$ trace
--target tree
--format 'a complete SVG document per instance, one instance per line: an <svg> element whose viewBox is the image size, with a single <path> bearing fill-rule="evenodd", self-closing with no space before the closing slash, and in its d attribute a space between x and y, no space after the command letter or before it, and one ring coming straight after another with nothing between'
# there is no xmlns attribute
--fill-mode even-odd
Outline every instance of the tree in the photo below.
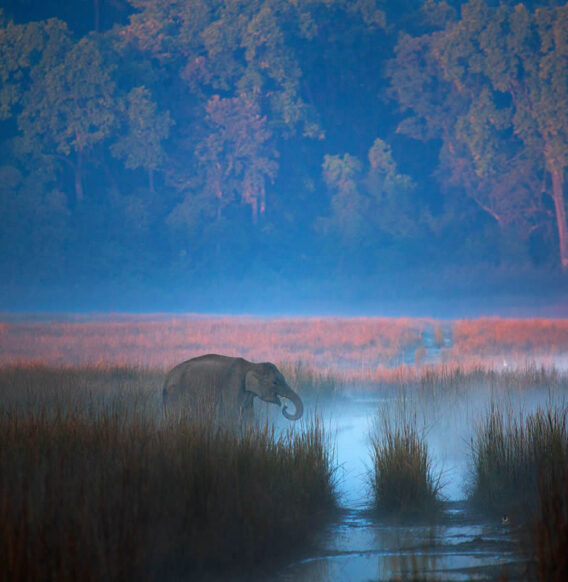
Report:
<svg viewBox="0 0 568 582"><path fill-rule="evenodd" d="M300 71L291 41L297 36L310 36L309 11L300 3L291 3L285 0L215 0L208 2L201 0L129 0L139 12L131 16L130 24L119 33L123 40L134 44L177 71L193 92L203 95L208 100L214 93L226 97L237 97L243 94L253 97L265 113L270 112L271 124L292 133L301 125L304 133L312 134L317 131L309 117L309 111L300 95Z"/></svg>
<svg viewBox="0 0 568 582"><path fill-rule="evenodd" d="M126 97L126 114L123 123L126 126L116 141L111 147L111 151L114 156L125 159L125 167L130 169L143 168L148 171L148 180L150 191L154 192L154 172L164 160L165 154L161 143L168 138L171 125L173 124L168 111L157 114L157 105L152 99L150 91L146 87L142 86L133 88Z"/></svg>
<svg viewBox="0 0 568 582"><path fill-rule="evenodd" d="M563 268L568 268L568 238L563 185L568 156L568 56L567 51L568 7L540 8L531 13L521 4L514 7L488 5L482 0L472 0L462 6L460 19L447 23L443 29L415 39L402 38L397 48L396 64L391 68L391 81L399 103L413 114L399 129L415 137L437 138L442 140L441 158L449 170L450 180L463 186L469 196L505 229L513 225L525 235L542 226L547 219L547 213L538 184L543 182L543 172L547 171L551 180L550 193L554 202L560 261Z"/></svg>
<svg viewBox="0 0 568 582"><path fill-rule="evenodd" d="M409 238L416 234L419 223L420 205L409 197L415 186L408 176L399 173L390 148L383 140L377 138L368 152L368 163L365 168L359 159L349 154L337 155L326 155L322 167L324 180L328 188L332 193L330 204L331 216L318 220L318 227L323 233L339 236L342 245L352 248L363 245L368 248L387 242Z"/></svg>
<svg viewBox="0 0 568 582"><path fill-rule="evenodd" d="M322 233L339 236L342 245L350 247L359 243L366 238L365 218L369 216L369 202L359 189L362 169L362 164L357 158L348 154L341 155L326 155L322 167L324 180L329 190L333 193L330 202L331 215L327 218L320 218L317 225Z"/></svg>
<svg viewBox="0 0 568 582"><path fill-rule="evenodd" d="M196 154L204 178L198 187L209 200L214 202L215 218L220 218L225 208L234 203L250 205L253 223L257 221L259 215L264 213L266 206L266 182L274 178L278 166L275 160L276 153L270 144L271 133L267 128L266 117L261 117L257 102L245 96L234 98L220 98L217 94L207 102L207 122L209 130L197 147ZM183 205L191 205L194 201L195 187L186 196Z"/></svg>
<svg viewBox="0 0 568 582"><path fill-rule="evenodd" d="M409 176L399 173L397 165L393 158L390 146L382 140L377 138L374 142L368 153L369 168L365 182L367 192L372 197L376 211L375 220L378 229L392 238L400 240L414 237L419 230L419 226L423 218L429 214L419 201L412 196L415 190L415 184Z"/></svg>
<svg viewBox="0 0 568 582"><path fill-rule="evenodd" d="M521 66L528 73L520 83L511 83L509 89L517 106L513 120L514 130L521 138L527 148L537 147L543 155L547 170L551 178L551 193L554 204L562 267L568 269L568 233L564 185L566 169L568 165L568 4L554 9L538 9L535 13L531 32L538 34L539 51L532 55L525 50L522 54ZM518 5L511 16L511 22L518 40L528 34L528 15L523 6Z"/></svg>
<svg viewBox="0 0 568 582"><path fill-rule="evenodd" d="M250 207L252 220L255 224L271 201L265 192L277 174L278 141L296 136L319 136L321 131L315 123L313 111L302 99L301 71L296 54L296 41L311 37L315 24L311 18L311 2L290 3L286 0L216 0L211 2L170 0L130 0L138 12L132 15L129 24L118 33L123 46L133 46L154 58L160 65L160 73L169 76L168 83L175 86L180 94L173 154L169 160L168 181L184 200L173 209L175 219L194 226L196 215L219 221L229 205L245 204Z"/></svg>
<svg viewBox="0 0 568 582"><path fill-rule="evenodd" d="M24 149L35 156L46 155L56 157L73 168L76 201L80 203L84 195L83 181L84 159L92 148L110 136L116 124L116 113L120 103L115 94L115 84L112 78L113 67L105 62L94 39L84 38L73 44L66 29L54 21L47 21L46 29L54 28L60 35L54 42L49 42L44 46L39 63L30 69L31 84L22 98L22 109L18 116L18 126L21 131Z"/></svg>

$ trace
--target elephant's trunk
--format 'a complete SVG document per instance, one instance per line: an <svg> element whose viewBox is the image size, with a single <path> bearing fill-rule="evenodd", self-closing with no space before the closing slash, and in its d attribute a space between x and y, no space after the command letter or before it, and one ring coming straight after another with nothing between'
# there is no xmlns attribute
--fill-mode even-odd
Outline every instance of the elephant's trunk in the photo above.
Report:
<svg viewBox="0 0 568 582"><path fill-rule="evenodd" d="M282 412L283 416L289 420L298 420L303 414L303 403L300 397L294 391L290 389L290 391L280 395L292 401L295 407L295 413L293 414L288 413L286 405L283 407Z"/></svg>

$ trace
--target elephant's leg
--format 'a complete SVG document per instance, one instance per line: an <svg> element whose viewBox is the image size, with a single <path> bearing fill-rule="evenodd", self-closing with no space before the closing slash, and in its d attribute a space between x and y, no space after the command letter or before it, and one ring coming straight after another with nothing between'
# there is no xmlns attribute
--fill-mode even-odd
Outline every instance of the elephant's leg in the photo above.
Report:
<svg viewBox="0 0 568 582"><path fill-rule="evenodd" d="M253 405L254 395L247 392L241 400L239 408L239 419L241 423L249 424L253 423L254 419L254 407Z"/></svg>

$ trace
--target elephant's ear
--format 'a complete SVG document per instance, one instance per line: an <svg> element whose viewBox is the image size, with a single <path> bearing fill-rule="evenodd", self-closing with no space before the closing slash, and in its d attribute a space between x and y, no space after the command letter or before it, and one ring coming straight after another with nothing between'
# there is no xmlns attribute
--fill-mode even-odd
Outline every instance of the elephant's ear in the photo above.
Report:
<svg viewBox="0 0 568 582"><path fill-rule="evenodd" d="M247 391L254 393L257 397L262 397L262 393L261 384L258 376L254 370L249 370L245 376L245 387Z"/></svg>

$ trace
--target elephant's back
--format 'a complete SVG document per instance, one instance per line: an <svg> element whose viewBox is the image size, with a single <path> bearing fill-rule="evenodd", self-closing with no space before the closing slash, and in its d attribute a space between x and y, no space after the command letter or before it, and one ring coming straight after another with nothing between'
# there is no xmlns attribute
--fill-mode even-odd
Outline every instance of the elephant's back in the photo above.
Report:
<svg viewBox="0 0 568 582"><path fill-rule="evenodd" d="M214 354L208 354L184 361L173 368L167 373L164 385L164 391L168 391L168 396L174 396L184 393L189 390L204 389L214 389L229 381L235 370L245 361L241 358L235 358Z"/></svg>

